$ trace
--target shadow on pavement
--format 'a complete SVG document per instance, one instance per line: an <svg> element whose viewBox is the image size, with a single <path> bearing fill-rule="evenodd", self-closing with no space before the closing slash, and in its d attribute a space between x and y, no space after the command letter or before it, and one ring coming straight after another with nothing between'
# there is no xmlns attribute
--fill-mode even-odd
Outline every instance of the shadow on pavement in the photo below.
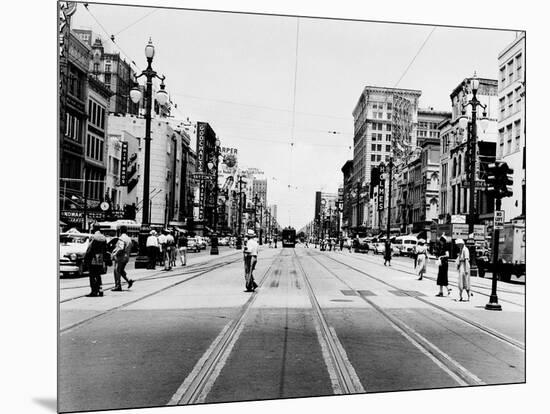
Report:
<svg viewBox="0 0 550 414"><path fill-rule="evenodd" d="M57 399L55 398L33 398L33 400L36 404L48 409L53 412L57 412Z"/></svg>

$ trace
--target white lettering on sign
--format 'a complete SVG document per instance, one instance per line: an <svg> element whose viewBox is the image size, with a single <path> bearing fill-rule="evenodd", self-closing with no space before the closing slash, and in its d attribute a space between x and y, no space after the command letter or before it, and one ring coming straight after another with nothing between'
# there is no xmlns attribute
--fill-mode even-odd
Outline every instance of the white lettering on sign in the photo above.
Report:
<svg viewBox="0 0 550 414"><path fill-rule="evenodd" d="M495 210L494 215L494 229L502 230L504 227L504 210Z"/></svg>

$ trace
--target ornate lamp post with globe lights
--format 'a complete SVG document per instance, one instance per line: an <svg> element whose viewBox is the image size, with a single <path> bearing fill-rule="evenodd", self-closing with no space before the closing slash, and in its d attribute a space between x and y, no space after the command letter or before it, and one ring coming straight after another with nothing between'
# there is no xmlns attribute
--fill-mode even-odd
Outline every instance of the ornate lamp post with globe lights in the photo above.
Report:
<svg viewBox="0 0 550 414"><path fill-rule="evenodd" d="M470 101L465 95L462 105L462 115L459 119L459 125L463 130L467 131L470 123L470 131L467 151L469 163L468 173L469 183L469 204L468 213L469 237L467 241L468 248L470 252L470 275L477 276L477 270L475 242L473 238L474 226L476 219L476 182L477 136L477 107L483 108L483 113L479 123L483 130L487 129L488 122L486 109L487 105L482 104L477 98L477 94L479 87L479 81L475 72L470 81L470 87L472 94ZM471 107L471 121L467 118L466 108L469 104Z"/></svg>
<svg viewBox="0 0 550 414"><path fill-rule="evenodd" d="M158 76L151 66L155 52L151 38L145 48L145 54L148 64L146 69L142 73L135 77L134 85L130 92L130 97L133 103L138 103L142 98L142 94L136 79L146 76L145 104L146 104L145 123L145 135L144 139L145 143L143 184L142 217L142 223L139 238L139 253L136 259L135 268L141 268L146 267L148 260L146 252L146 241L149 231L149 191L150 169L151 122L152 98L152 80L156 78L161 80L160 90L156 94L156 100L160 105L164 105L168 100L168 95L165 89L164 81L165 77Z"/></svg>

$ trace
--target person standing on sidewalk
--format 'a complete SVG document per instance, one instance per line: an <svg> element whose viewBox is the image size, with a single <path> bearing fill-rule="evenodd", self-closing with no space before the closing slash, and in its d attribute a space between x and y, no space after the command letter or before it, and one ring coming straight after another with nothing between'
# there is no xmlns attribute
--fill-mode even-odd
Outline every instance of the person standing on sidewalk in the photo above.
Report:
<svg viewBox="0 0 550 414"><path fill-rule="evenodd" d="M167 231L166 238L166 242L165 247L166 245L165 256L165 269L163 270L171 270L173 265L175 266L175 263L173 261L173 251L175 247L175 240L173 236L171 231Z"/></svg>
<svg viewBox="0 0 550 414"><path fill-rule="evenodd" d="M418 269L418 273L419 277L418 280L422 280L425 273L426 273L427 261L427 249L425 245L425 241L422 239L420 239L416 248L416 266Z"/></svg>
<svg viewBox="0 0 550 414"><path fill-rule="evenodd" d="M148 264L147 269L154 270L156 264L156 260L158 256L158 248L159 248L157 236L155 230L151 230L150 234L147 239L146 244L147 252L149 260Z"/></svg>
<svg viewBox="0 0 550 414"><path fill-rule="evenodd" d="M101 276L104 270L105 266L108 262L107 243L105 236L98 230L93 235L87 249L83 259L86 266L89 270L89 276L91 292L86 297L93 297L104 296L101 287L102 283Z"/></svg>
<svg viewBox="0 0 550 414"><path fill-rule="evenodd" d="M251 228L247 232L247 241L244 250L245 279L246 283L245 287L247 292L253 292L258 286L254 280L253 273L257 262L258 248L258 243L255 239L255 233Z"/></svg>
<svg viewBox="0 0 550 414"><path fill-rule="evenodd" d="M443 287L447 288L447 296L451 295L450 294L451 290L448 286L448 268L449 252L446 246L446 240L445 236L442 236L439 241L438 258L438 269L437 282L436 282L439 287L439 293L435 295L439 297L443 297Z"/></svg>
<svg viewBox="0 0 550 414"><path fill-rule="evenodd" d="M180 257L180 261L182 266L186 266L187 256L188 239L187 236L186 231L185 231L179 236L178 241L178 249Z"/></svg>
<svg viewBox="0 0 550 414"><path fill-rule="evenodd" d="M133 286L134 281L127 278L125 268L129 260L131 248L132 248L132 242L127 233L127 226L121 226L120 230L121 234L118 239L116 246L112 253L112 257L114 261L114 270L115 288L111 291L122 291L121 284L121 276L126 281L129 289Z"/></svg>
<svg viewBox="0 0 550 414"><path fill-rule="evenodd" d="M165 262L166 242L166 230L162 230L161 234L158 236L159 252L159 256L158 258L160 267L161 266L165 266Z"/></svg>
<svg viewBox="0 0 550 414"><path fill-rule="evenodd" d="M466 247L463 239L457 239L455 242L458 248L459 252L458 256L456 260L456 264L458 272L458 277L459 301L463 301L462 295L464 290L466 290L468 301L470 300L470 257L468 248Z"/></svg>
<svg viewBox="0 0 550 414"><path fill-rule="evenodd" d="M389 240L387 241L385 241L384 256L384 265L389 264L387 265L391 266L391 259L392 257L391 244Z"/></svg>

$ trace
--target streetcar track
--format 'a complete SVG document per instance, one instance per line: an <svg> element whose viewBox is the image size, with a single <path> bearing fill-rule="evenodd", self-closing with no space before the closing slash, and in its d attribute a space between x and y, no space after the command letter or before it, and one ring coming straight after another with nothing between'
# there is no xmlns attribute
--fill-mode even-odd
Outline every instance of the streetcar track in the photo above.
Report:
<svg viewBox="0 0 550 414"><path fill-rule="evenodd" d="M258 292L251 295L242 307L237 317L229 322L223 329L199 360L191 372L173 395L166 405L183 405L203 403L219 375L236 342L245 326L245 321L253 304L258 296ZM282 259L284 250L281 250L268 267L258 285L260 289L273 273L272 271L275 262L280 263Z"/></svg>
<svg viewBox="0 0 550 414"><path fill-rule="evenodd" d="M335 393L349 394L362 393L366 392L346 354L334 330L328 324L316 297L308 277L295 250L294 251L293 262L297 263L303 277L305 289L312 305L315 325L322 350L326 350L329 361L328 360L327 367L330 375L332 373L335 378L331 378Z"/></svg>
<svg viewBox="0 0 550 414"><path fill-rule="evenodd" d="M525 353L525 344L504 334L483 325L479 323L464 317L450 310L421 297L411 294L404 290L383 280L355 267L325 255L314 255L308 252L308 256L315 260L320 265L340 280L353 291L356 291L352 288L330 269L318 259L318 256L326 257L357 272L377 281L389 287L403 292L407 296L415 299L425 304L435 308L441 312L449 315L469 325L474 327L482 332L503 342ZM369 303L373 302L364 295L358 293L358 296Z"/></svg>
<svg viewBox="0 0 550 414"><path fill-rule="evenodd" d="M482 380L427 339L396 316L392 315L363 294L357 294L360 298L374 309L395 329L400 333L424 354L461 386L470 385L486 385ZM307 255L328 271L328 272L351 290L356 291L351 286L333 271L320 262L313 254Z"/></svg>
<svg viewBox="0 0 550 414"><path fill-rule="evenodd" d="M380 266L384 266L382 264L362 257L354 256L356 258L364 262ZM521 307L524 307L525 305L507 299L499 298L499 302L500 301ZM414 276L418 276L418 274L407 270L400 269L396 267L392 266L392 268L402 273L409 274ZM520 292L506 290L499 290L500 293L507 293L517 295L525 295ZM471 288L471 292L479 294L485 296L490 297L490 294L472 289ZM470 285L482 289L491 290L491 287L487 287L479 285L474 285ZM430 280L434 281L438 280L434 277L425 275L423 277ZM449 282L450 285L457 288L457 284L453 282ZM400 267L404 265L399 264Z"/></svg>
<svg viewBox="0 0 550 414"><path fill-rule="evenodd" d="M218 269L227 265L223 262L219 264L211 266L210 268L164 287L132 300L98 313L89 317L73 323L60 329L59 334L61 335L90 322L106 316L116 311L129 306L153 296L164 291L172 288ZM240 260L237 259L231 263L235 263Z"/></svg>
<svg viewBox="0 0 550 414"><path fill-rule="evenodd" d="M173 276L175 273L167 274L165 269L160 269L154 273L148 274L138 279L134 279L137 281L160 279ZM191 264L184 266L177 266L181 270L185 270L200 271L204 269L199 266L204 265L208 265L208 261ZM89 284L85 284L87 285L69 286L60 288L60 291L72 290L74 289L89 288ZM225 259L239 252L235 252L223 257ZM109 286L115 283L110 282L103 284ZM172 268L176 270L176 267ZM105 275L109 274L107 272Z"/></svg>

